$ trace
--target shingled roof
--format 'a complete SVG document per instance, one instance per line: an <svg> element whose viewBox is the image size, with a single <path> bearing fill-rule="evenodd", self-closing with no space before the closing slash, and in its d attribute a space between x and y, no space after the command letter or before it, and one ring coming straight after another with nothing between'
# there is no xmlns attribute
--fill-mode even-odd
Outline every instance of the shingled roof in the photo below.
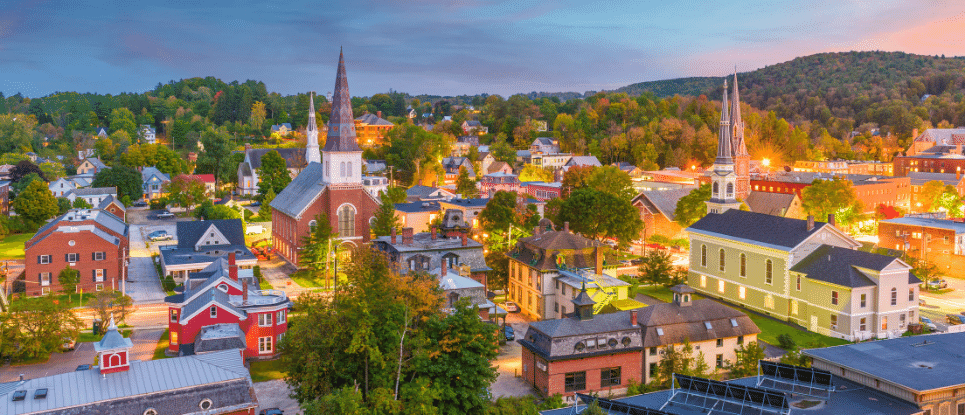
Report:
<svg viewBox="0 0 965 415"><path fill-rule="evenodd" d="M822 281L841 286L853 288L875 286L876 284L872 278L860 269L865 269L879 272L900 259L894 257L844 248L827 245L822 245L813 252L791 268L790 271L806 274L808 278ZM917 277L910 273L908 283L913 284L922 282Z"/></svg>
<svg viewBox="0 0 965 415"><path fill-rule="evenodd" d="M335 88L332 103L332 109L328 125L327 138L323 152L362 152L356 141L356 133L346 72L343 53L340 51Z"/></svg>
<svg viewBox="0 0 965 415"><path fill-rule="evenodd" d="M750 241L785 248L793 248L829 224L822 222L816 222L811 230L807 230L807 221L733 209L730 209L720 214L709 213L685 230L700 234L711 234Z"/></svg>
<svg viewBox="0 0 965 415"><path fill-rule="evenodd" d="M634 203L638 201L642 202L650 208L654 208L669 220L674 222L676 206L679 200L686 196L696 188L690 187L685 187L677 189L645 191L636 196Z"/></svg>
<svg viewBox="0 0 965 415"><path fill-rule="evenodd" d="M761 213L778 216L784 216L791 206L797 196L793 193L789 194L768 192L751 192L746 199L745 202L751 210L753 212Z"/></svg>
<svg viewBox="0 0 965 415"><path fill-rule="evenodd" d="M654 347L672 344L680 344L687 340L691 342L699 342L719 338L734 337L760 333L761 331L746 314L709 299L691 300L689 305L681 305L675 302L658 304L640 309L638 319L640 325L644 327L643 340L643 347ZM657 332L658 327L662 330L662 335ZM710 330L704 323L710 323Z"/></svg>

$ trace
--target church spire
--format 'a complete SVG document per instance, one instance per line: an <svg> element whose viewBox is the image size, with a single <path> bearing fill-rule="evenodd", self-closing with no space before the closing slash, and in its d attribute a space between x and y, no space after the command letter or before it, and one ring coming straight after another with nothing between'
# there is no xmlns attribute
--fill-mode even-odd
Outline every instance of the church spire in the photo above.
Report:
<svg viewBox="0 0 965 415"><path fill-rule="evenodd" d="M314 91L310 92L310 105L306 132L307 138L306 152L305 159L306 163L321 163L321 158L318 143L318 129L316 120L316 116L313 99Z"/></svg>
<svg viewBox="0 0 965 415"><path fill-rule="evenodd" d="M724 88L722 100L722 112L720 124L718 148L715 165L732 165L733 161L732 157L731 122L729 111L729 104L727 92L727 83L725 78L724 84Z"/></svg>
<svg viewBox="0 0 965 415"><path fill-rule="evenodd" d="M328 126L327 140L323 152L361 152L356 140L356 134L347 78L343 53L340 51L336 82L332 102L332 110Z"/></svg>
<svg viewBox="0 0 965 415"><path fill-rule="evenodd" d="M748 155L744 135L744 125L742 120L736 66L735 71L733 85L732 108L730 114L731 116L732 138L733 145L732 152L735 157Z"/></svg>

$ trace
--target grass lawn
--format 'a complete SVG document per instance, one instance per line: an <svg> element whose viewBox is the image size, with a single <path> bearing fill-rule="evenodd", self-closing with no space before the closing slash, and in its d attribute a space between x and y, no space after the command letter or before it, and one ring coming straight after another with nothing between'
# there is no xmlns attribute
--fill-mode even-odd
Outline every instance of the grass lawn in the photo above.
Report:
<svg viewBox="0 0 965 415"><path fill-rule="evenodd" d="M305 288L321 288L326 286L326 282L331 283L331 281L326 281L326 278L323 276L317 279L310 276L307 270L301 269L290 275L291 279L302 287ZM346 275L342 273L339 273L339 282L344 283L347 279Z"/></svg>
<svg viewBox="0 0 965 415"><path fill-rule="evenodd" d="M156 360L168 358L165 354L165 352L169 346L169 330L165 330L161 336L155 349L154 355L152 360Z"/></svg>
<svg viewBox="0 0 965 415"><path fill-rule="evenodd" d="M798 328L774 319L759 315L741 308L731 307L747 314L762 332L757 336L760 340L773 345L778 345L778 336L782 334L789 334L800 348L808 348L825 347L847 344L851 342L802 330ZM661 286L639 286L634 289L634 293L641 293L665 302L672 302L673 294L668 288ZM698 294L695 294L694 299L704 298Z"/></svg>
<svg viewBox="0 0 965 415"><path fill-rule="evenodd" d="M262 279L259 281L259 285L260 289L264 290L268 290L273 289L272 285L265 280L266 279Z"/></svg>
<svg viewBox="0 0 965 415"><path fill-rule="evenodd" d="M85 342L98 342L103 338L103 334L96 335L96 336L89 332L81 332L77 341L78 343ZM129 338L132 333L131 329L121 330L122 337Z"/></svg>
<svg viewBox="0 0 965 415"><path fill-rule="evenodd" d="M72 308L77 307L85 307L94 299L94 295L87 293L82 294L74 294L70 296L69 306ZM35 301L38 297L27 297L18 295L11 300L12 303L26 302ZM51 296L59 303L68 303L68 295L64 294Z"/></svg>
<svg viewBox="0 0 965 415"><path fill-rule="evenodd" d="M35 234L32 233L28 234L15 234L9 235L1 240L0 241L0 259L23 259L25 255L24 250L24 243L30 239Z"/></svg>
<svg viewBox="0 0 965 415"><path fill-rule="evenodd" d="M283 379L285 375L283 368L281 359L273 359L275 360L259 361L252 361L250 364L250 371L253 382L261 382L279 379Z"/></svg>

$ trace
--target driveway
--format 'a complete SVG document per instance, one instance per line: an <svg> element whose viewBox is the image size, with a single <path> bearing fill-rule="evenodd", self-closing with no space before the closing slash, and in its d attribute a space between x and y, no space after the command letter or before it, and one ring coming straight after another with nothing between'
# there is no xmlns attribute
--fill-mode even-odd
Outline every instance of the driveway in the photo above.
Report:
<svg viewBox="0 0 965 415"><path fill-rule="evenodd" d="M302 412L297 402L293 399L289 397L289 389L287 383L281 379L254 383L254 390L259 403L258 411L269 408L279 408L283 410L285 414L301 414Z"/></svg>
<svg viewBox="0 0 965 415"><path fill-rule="evenodd" d="M527 384L520 376L522 375L521 356L522 347L517 341L508 341L500 350L499 354L492 363L497 367L497 379L491 384L490 388L493 398L503 397L536 396L531 385ZM506 318L507 324L513 327L516 338L522 338L528 329L529 323L520 313L509 313Z"/></svg>
<svg viewBox="0 0 965 415"><path fill-rule="evenodd" d="M157 248L149 249L145 243L145 235L156 230L163 228L173 234L174 227L173 223L169 225L130 225L130 258L126 288L127 295L131 296L135 304L146 304L162 302L166 294L163 290L150 254Z"/></svg>

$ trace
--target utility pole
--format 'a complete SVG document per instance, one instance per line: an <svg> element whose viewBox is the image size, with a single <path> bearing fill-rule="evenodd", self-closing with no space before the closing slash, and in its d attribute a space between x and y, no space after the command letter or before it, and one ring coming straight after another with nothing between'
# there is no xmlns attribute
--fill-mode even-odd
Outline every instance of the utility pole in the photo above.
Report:
<svg viewBox="0 0 965 415"><path fill-rule="evenodd" d="M128 257L127 252L128 248L122 248L121 267L122 265L122 277L121 284L122 294L126 296L126 283L128 272Z"/></svg>

